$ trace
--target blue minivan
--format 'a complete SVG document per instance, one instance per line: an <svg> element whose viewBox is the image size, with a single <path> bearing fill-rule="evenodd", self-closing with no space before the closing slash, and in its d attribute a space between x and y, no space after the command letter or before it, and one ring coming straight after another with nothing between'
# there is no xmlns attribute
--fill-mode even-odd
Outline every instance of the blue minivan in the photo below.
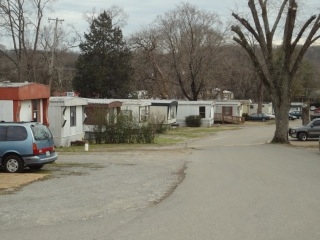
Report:
<svg viewBox="0 0 320 240"><path fill-rule="evenodd" d="M52 163L57 160L58 156L55 150L52 134L46 126L40 123L34 122L0 122L0 166L3 167L6 172L11 173L15 173L22 172L26 166L28 168L37 170L41 169L45 164Z"/></svg>

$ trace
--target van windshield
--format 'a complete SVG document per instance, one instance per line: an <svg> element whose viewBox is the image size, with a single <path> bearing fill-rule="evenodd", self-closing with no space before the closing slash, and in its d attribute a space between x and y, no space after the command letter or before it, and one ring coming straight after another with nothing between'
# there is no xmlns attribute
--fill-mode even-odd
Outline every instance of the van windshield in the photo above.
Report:
<svg viewBox="0 0 320 240"><path fill-rule="evenodd" d="M48 128L46 126L39 124L35 125L31 125L31 127L35 140L42 140L51 139L52 137L52 135Z"/></svg>

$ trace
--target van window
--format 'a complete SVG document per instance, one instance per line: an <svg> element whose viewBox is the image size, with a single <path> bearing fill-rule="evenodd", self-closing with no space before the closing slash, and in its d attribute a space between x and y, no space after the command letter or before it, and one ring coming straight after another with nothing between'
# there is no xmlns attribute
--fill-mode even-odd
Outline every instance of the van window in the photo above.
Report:
<svg viewBox="0 0 320 240"><path fill-rule="evenodd" d="M7 136L6 140L9 141L22 141L26 139L27 139L27 132L25 128L21 126L7 126Z"/></svg>
<svg viewBox="0 0 320 240"><path fill-rule="evenodd" d="M32 131L34 136L35 140L42 140L51 139L52 137L51 133L47 127L43 125L39 124L35 125L32 125L31 128Z"/></svg>
<svg viewBox="0 0 320 240"><path fill-rule="evenodd" d="M6 139L6 127L2 126L0 126L0 141L5 141Z"/></svg>

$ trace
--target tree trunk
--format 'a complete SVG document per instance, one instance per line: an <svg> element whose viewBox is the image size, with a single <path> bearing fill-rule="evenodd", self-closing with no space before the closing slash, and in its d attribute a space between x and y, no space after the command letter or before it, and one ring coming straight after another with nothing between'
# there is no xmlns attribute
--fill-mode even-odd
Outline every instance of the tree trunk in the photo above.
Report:
<svg viewBox="0 0 320 240"><path fill-rule="evenodd" d="M272 101L276 117L275 119L276 127L275 133L273 138L271 142L274 143L280 143L289 144L288 135L289 121L289 117L288 115L290 107L290 98L289 94L274 94L274 97Z"/></svg>
<svg viewBox="0 0 320 240"><path fill-rule="evenodd" d="M302 125L305 125L309 123L310 121L310 112L309 103L308 101L305 107L302 107Z"/></svg>
<svg viewBox="0 0 320 240"><path fill-rule="evenodd" d="M262 109L263 97L263 86L262 82L259 82L258 93L259 94L258 97L258 106L257 113L262 113Z"/></svg>

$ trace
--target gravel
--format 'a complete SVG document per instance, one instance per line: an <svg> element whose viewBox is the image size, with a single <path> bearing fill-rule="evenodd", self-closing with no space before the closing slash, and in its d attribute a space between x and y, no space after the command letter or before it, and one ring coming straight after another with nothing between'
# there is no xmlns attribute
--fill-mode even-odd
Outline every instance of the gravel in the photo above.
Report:
<svg viewBox="0 0 320 240"><path fill-rule="evenodd" d="M21 227L27 227L41 225L48 225L70 221L77 221L106 216L117 212L134 210L154 205L166 198L184 178L184 172L186 165L185 156L189 152L185 149L168 149L164 150L147 150L91 153L81 154L60 154L58 161L54 164L45 166L43 171L50 171L51 178L30 184L11 194L0 195L0 229L12 230Z"/></svg>

